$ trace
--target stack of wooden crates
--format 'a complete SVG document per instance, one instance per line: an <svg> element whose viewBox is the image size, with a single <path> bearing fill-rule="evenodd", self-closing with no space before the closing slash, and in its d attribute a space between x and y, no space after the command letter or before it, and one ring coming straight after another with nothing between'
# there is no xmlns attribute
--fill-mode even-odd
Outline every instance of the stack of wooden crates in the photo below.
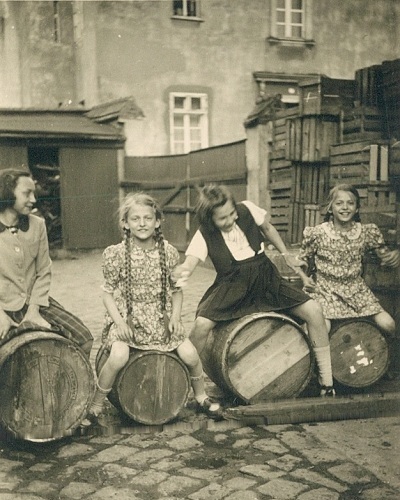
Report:
<svg viewBox="0 0 400 500"><path fill-rule="evenodd" d="M398 205L400 182L400 92L398 84L400 77L400 59L373 66L356 71L354 80L338 80L323 76L299 82L300 96L300 105L284 110L277 111L272 124L272 143L270 157L271 222L275 225L287 243L292 244L300 243L304 226L313 226L321 222L325 202L330 188L340 183L351 183L357 187L361 196L361 217L363 222L376 222L382 230L387 241L394 245L400 243Z"/></svg>
<svg viewBox="0 0 400 500"><path fill-rule="evenodd" d="M296 243L301 240L303 228L308 225L312 226L320 222L320 205L326 197L329 186L329 167L330 147L339 141L340 131L341 109L353 103L354 81L333 79L322 76L300 82L300 105L284 110L277 111L272 127L272 150L270 156L270 172L271 220L287 243Z"/></svg>

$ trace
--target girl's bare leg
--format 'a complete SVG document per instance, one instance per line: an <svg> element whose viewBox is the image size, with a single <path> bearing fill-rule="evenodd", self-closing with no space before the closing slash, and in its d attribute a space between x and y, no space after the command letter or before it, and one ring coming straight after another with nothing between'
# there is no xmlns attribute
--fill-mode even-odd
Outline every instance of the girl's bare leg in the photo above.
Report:
<svg viewBox="0 0 400 500"><path fill-rule="evenodd" d="M221 409L220 404L211 400L206 393L205 388L203 367L200 358L196 349L192 342L188 338L176 349L179 356L188 368L190 375L191 383L196 401L198 402L199 406L203 408L210 417L219 417L221 414Z"/></svg>
<svg viewBox="0 0 400 500"><path fill-rule="evenodd" d="M196 319L189 336L198 353L201 353L206 343L209 332L213 329L216 324L216 322L200 316L196 318Z"/></svg>
<svg viewBox="0 0 400 500"><path fill-rule="evenodd" d="M395 322L391 315L385 311L383 311L373 316L372 317L372 318L380 329L381 329L385 332L391 337L395 336L395 331L396 327Z"/></svg>
<svg viewBox="0 0 400 500"><path fill-rule="evenodd" d="M109 357L102 368L99 375L95 393L88 413L90 415L98 416L101 412L103 408L105 400L111 390L116 377L119 372L127 362L129 358L129 346L123 342L117 341L112 345Z"/></svg>

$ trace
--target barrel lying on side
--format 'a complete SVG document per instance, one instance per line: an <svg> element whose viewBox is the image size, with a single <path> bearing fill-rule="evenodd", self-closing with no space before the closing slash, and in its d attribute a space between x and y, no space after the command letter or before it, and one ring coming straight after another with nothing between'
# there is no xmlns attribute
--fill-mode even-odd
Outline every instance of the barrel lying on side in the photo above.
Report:
<svg viewBox="0 0 400 500"><path fill-rule="evenodd" d="M333 323L330 335L330 339L333 377L337 381L346 386L356 388L362 388L367 387L377 382L386 373L389 362L389 351L387 341L376 325L368 320L354 320L340 321Z"/></svg>
<svg viewBox="0 0 400 500"><path fill-rule="evenodd" d="M59 335L50 332L32 331L15 337L0 347L0 417L1 425L16 438L31 441L51 441L71 435L78 426L85 415L94 392L94 374L89 362L82 351L73 343Z"/></svg>
<svg viewBox="0 0 400 500"><path fill-rule="evenodd" d="M271 312L269 313L257 313L229 322L221 323L209 334L206 345L202 352L201 357L205 371L212 381L222 389L238 397L245 402L251 403L274 399L293 397L299 395L309 382L314 368L314 361L309 340L305 332L294 320L284 315Z"/></svg>
<svg viewBox="0 0 400 500"><path fill-rule="evenodd" d="M170 421L177 416L188 400L191 384L188 370L185 365L176 354L168 352L161 352L153 350L145 351L133 350L128 362L118 375L116 379L112 390L109 395L109 399L113 405L120 409L134 421L148 425L159 425ZM101 346L96 359L96 370L98 375L110 353Z"/></svg>

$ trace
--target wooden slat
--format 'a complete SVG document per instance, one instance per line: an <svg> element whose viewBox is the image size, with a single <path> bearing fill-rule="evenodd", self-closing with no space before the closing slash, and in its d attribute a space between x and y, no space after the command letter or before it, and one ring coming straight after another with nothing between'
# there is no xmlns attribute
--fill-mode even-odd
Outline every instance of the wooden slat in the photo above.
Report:
<svg viewBox="0 0 400 500"><path fill-rule="evenodd" d="M274 402L267 402L225 409L225 417L253 424L268 425L291 424L366 418L372 418L396 416L400 414L400 393L385 393L383 394L372 394L354 395L346 397L338 396L334 398L302 398L281 400Z"/></svg>

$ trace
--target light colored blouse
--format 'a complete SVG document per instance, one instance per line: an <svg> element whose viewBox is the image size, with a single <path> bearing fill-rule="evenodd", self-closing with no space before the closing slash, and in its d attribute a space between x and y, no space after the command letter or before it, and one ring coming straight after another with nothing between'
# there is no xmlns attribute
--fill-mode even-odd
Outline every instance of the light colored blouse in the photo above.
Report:
<svg viewBox="0 0 400 500"><path fill-rule="evenodd" d="M251 247L245 235L235 222L233 229L229 232L220 231L223 237L225 242L236 261L244 260L254 256L254 251ZM200 230L197 230L192 239L185 253L185 255L193 256L204 262L208 255L208 251L207 244ZM267 212L250 201L247 200L240 202L248 208L255 221L258 226L262 225L265 219ZM262 243L259 253L264 252L264 244Z"/></svg>
<svg viewBox="0 0 400 500"><path fill-rule="evenodd" d="M29 227L26 231L20 229L16 232L12 232L1 224L0 231L0 307L6 311L20 311L25 303L43 306L47 306L51 280L51 265L45 221L41 218L34 215L28 215Z"/></svg>

